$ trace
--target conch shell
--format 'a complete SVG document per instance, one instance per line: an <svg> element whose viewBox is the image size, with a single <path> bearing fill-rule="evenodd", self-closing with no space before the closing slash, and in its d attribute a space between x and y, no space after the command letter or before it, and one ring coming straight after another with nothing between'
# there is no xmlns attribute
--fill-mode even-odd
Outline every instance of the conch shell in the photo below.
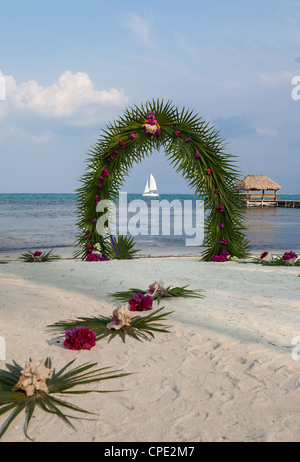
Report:
<svg viewBox="0 0 300 462"><path fill-rule="evenodd" d="M295 264L295 263L298 259L298 257L293 258L288 260L285 260L285 264L289 266L291 266Z"/></svg>
<svg viewBox="0 0 300 462"><path fill-rule="evenodd" d="M113 320L105 326L109 329L113 329L118 330L122 328L124 326L130 326L131 322L131 318L134 314L128 310L128 305L120 305L122 306L113 310Z"/></svg>
<svg viewBox="0 0 300 462"><path fill-rule="evenodd" d="M272 254L271 252L267 252L265 256L262 259L261 257L261 262L271 262L272 260Z"/></svg>
<svg viewBox="0 0 300 462"><path fill-rule="evenodd" d="M152 298L159 295L165 291L165 287L163 285L162 281L156 282L158 281L155 281L151 284L150 284L148 289L145 295L147 296L151 296Z"/></svg>
<svg viewBox="0 0 300 462"><path fill-rule="evenodd" d="M27 396L31 396L37 391L42 391L48 393L49 391L46 384L47 379L51 378L53 371L45 366L45 360L38 362L32 360L31 362L27 363L25 369L21 371L21 376L18 382L12 389L14 391L20 390L24 390Z"/></svg>

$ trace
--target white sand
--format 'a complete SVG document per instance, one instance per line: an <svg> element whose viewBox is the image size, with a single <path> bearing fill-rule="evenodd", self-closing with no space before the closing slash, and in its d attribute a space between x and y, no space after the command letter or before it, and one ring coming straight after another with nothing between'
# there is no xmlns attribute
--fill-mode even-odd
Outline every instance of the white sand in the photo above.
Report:
<svg viewBox="0 0 300 462"><path fill-rule="evenodd" d="M197 258L154 259L94 263L71 260L63 260L51 263L31 263L11 262L0 266L0 335L6 339L6 363L15 360L23 366L29 357L39 359L50 356L57 370L73 358L78 365L88 361L97 362L100 367L111 366L136 374L94 385L99 389L120 389L120 393L75 395L69 399L83 408L99 413L96 421L74 421L77 431L71 429L55 416L47 415L38 410L30 423L29 434L37 441L175 442L222 441L300 441L300 401L299 396L300 362L292 358L292 339L300 334L300 269L293 267L266 267L232 262L222 263L200 263ZM175 312L169 316L170 334L157 334L151 342L140 342L129 338L124 345L118 337L110 343L105 340L99 341L91 351L73 351L65 349L45 327L49 324L86 315L110 315L117 304L107 293L132 287L146 288L156 279L161 279L168 285L189 285L191 289L205 289L205 298L165 300L162 305ZM3 437L2 441L27 441L23 432L24 414L19 416ZM1 369L5 368L5 361L0 360Z"/></svg>

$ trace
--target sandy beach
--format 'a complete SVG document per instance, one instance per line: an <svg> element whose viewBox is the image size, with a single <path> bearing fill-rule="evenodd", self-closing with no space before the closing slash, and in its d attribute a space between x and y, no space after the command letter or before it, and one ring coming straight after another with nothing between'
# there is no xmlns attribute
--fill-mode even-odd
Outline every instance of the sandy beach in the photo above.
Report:
<svg viewBox="0 0 300 462"><path fill-rule="evenodd" d="M204 263L195 258L141 258L133 260L113 261L97 263L66 259L47 263L25 263L13 261L0 265L0 334L6 340L6 361L0 360L0 369L14 360L25 365L29 358L40 359L50 357L57 370L75 357L77 365L87 362L97 362L99 367L112 366L132 375L93 385L96 389L122 390L118 393L73 395L71 402L98 414L96 420L75 420L76 432L57 418L37 410L29 428L29 436L38 442L127 442L300 441L299 362L293 358L293 337L300 335L299 267L270 267L232 262L220 263ZM167 285L181 286L188 285L192 289L203 289L205 297L201 299L164 299L160 306L173 313L167 317L170 333L157 333L151 342L140 342L128 337L125 344L118 338L109 343L102 339L89 351L68 351L47 329L46 325L80 316L110 315L118 303L107 294L135 287L146 288L155 280L161 280ZM24 415L20 415L1 439L5 442L18 442L27 441L23 431Z"/></svg>

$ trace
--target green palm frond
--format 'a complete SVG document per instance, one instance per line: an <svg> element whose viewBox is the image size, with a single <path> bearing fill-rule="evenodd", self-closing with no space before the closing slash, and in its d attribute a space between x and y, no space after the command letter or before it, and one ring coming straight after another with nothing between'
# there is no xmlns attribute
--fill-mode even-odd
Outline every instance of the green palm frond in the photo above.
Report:
<svg viewBox="0 0 300 462"><path fill-rule="evenodd" d="M110 236L107 245L107 249L108 255L110 259L133 259L138 251L140 250L135 248L135 241L132 236L122 235L115 236ZM113 243L111 239L113 239L117 252L117 254L115 250Z"/></svg>
<svg viewBox="0 0 300 462"><path fill-rule="evenodd" d="M264 266L286 266L290 267L294 266L299 267L300 265L300 258L291 265L288 265L285 260L281 259L283 258L279 256L274 256L271 261L263 261L259 258L257 257L244 261L240 260L239 263L248 264L258 264Z"/></svg>
<svg viewBox="0 0 300 462"><path fill-rule="evenodd" d="M193 290L186 288L190 286L175 287L169 286L162 292L157 295L153 296L152 295L152 299L157 301L158 305L163 297L172 297L195 298L204 298L203 290L199 289ZM135 288L131 288L126 291L119 291L108 294L112 297L123 303L127 302L137 293L141 293L145 295L147 291L141 289Z"/></svg>
<svg viewBox="0 0 300 462"><path fill-rule="evenodd" d="M13 360L13 364L6 364L7 370L0 370L0 417L9 411L10 413L0 429L0 439L18 415L25 410L25 417L24 434L30 439L28 435L28 426L37 407L43 411L57 416L65 423L74 429L72 422L73 419L84 418L74 415L74 413L96 415L91 411L85 410L69 402L62 399L55 395L74 394L101 393L109 392L105 390L85 389L73 390L74 387L81 386L104 380L117 378L129 375L118 370L113 370L111 367L99 368L94 369L97 363L86 363L69 370L68 370L75 360L72 360L57 372L53 369L53 376L46 381L49 393L37 391L31 396L27 396L23 390L11 391L19 379L23 368ZM50 358L46 358L45 367L52 369L52 363ZM73 411L73 415L66 414L64 410Z"/></svg>
<svg viewBox="0 0 300 462"><path fill-rule="evenodd" d="M60 336L68 330L71 330L76 327L84 326L94 331L96 335L96 340L100 340L108 337L109 342L116 337L120 337L124 343L127 335L138 340L151 340L154 336L153 332L168 333L167 326L162 323L168 315L173 312L169 312L158 314L165 308L163 307L145 316L134 316L131 320L130 326L124 326L118 330L107 329L106 325L112 321L112 317L99 316L95 317L80 317L74 320L60 321L46 327L50 328L57 336Z"/></svg>
<svg viewBox="0 0 300 462"><path fill-rule="evenodd" d="M224 236L227 241L226 251L233 256L244 259L249 253L249 243L245 236L245 228L243 224L245 216L243 200L240 192L235 189L235 183L241 178L233 156L225 152L226 144L215 127L206 122L197 114L187 108L180 110L169 101L154 100L126 109L120 118L107 125L95 145L88 150L87 169L81 180L81 187L76 191L77 203L77 220L76 225L79 230L76 244L79 250L75 252L76 257L86 258L87 235L93 233L95 241L90 243L100 242L103 256L114 258L114 253L106 237L97 236L96 224L93 220L98 217L95 204L95 196L99 195L101 200L116 200L124 182L135 164L142 161L160 147L164 148L165 154L171 164L183 177L195 192L195 196L204 197L206 211L209 215L205 220L202 260L209 261L212 255L218 255L225 248L220 242ZM153 140L146 136L143 124L149 111L154 113L160 125L161 134ZM109 175L103 183L100 192L97 187L104 168L108 170ZM225 210L221 215L215 208L221 204ZM195 152L201 153L201 158L195 159ZM127 143L125 147L120 147L120 140ZM180 132L180 136L174 136L175 130ZM208 168L212 169L210 175L206 174ZM129 138L134 131L135 139ZM187 144L186 139L191 139ZM118 154L114 155L116 149Z"/></svg>
<svg viewBox="0 0 300 462"><path fill-rule="evenodd" d="M51 252L53 252L52 248L51 250L45 253L43 253L41 260L41 262L47 262L57 260L61 258L57 255L55 255ZM18 258L26 262L33 262L35 261L34 257L34 253L30 251L29 251L26 253L23 254Z"/></svg>

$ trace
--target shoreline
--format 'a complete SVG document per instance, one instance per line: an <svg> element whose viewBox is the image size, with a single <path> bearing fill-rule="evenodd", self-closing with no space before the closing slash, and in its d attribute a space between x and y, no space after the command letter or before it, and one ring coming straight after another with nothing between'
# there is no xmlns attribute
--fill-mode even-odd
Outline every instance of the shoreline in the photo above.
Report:
<svg viewBox="0 0 300 462"><path fill-rule="evenodd" d="M169 254L165 255L157 253L158 254L152 254L147 251L137 254L133 259L148 259L181 258L201 258L201 252L193 254ZM0 262L23 262L19 258L22 253L26 253L28 249L17 251L16 250L10 251L0 251ZM53 254L56 254L60 256L60 260L83 261L79 258L74 258L72 254L74 247L68 247L66 248L53 248ZM274 250L271 249L270 252L275 256L280 256L286 251L294 250L293 251L300 255L300 249L287 249L282 250L278 249ZM260 249L258 250L251 250L248 258L259 257L266 249ZM50 248L41 249L45 252L51 250Z"/></svg>

